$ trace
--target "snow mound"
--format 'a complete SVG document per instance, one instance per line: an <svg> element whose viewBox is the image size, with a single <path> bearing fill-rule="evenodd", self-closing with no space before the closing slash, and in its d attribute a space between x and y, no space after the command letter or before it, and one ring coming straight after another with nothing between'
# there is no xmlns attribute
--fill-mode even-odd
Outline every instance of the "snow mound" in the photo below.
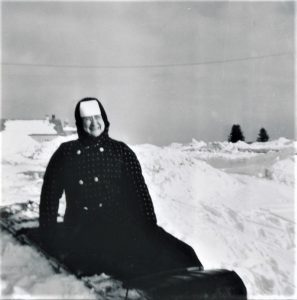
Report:
<svg viewBox="0 0 297 300"><path fill-rule="evenodd" d="M285 149L283 148L293 147L294 143L292 140L287 139L283 137L279 138L279 139L266 142L255 142L251 144L248 144L248 148L254 151L259 150L257 151L261 150L264 152L280 150ZM242 148L242 144L240 147Z"/></svg>
<svg viewBox="0 0 297 300"><path fill-rule="evenodd" d="M295 177L294 168L295 164L294 157L289 157L289 158L282 160L278 161L273 165L269 171L270 171L270 176L275 180L279 182L288 184L293 186L295 181Z"/></svg>
<svg viewBox="0 0 297 300"><path fill-rule="evenodd" d="M96 299L92 293L78 280L73 276L62 274L56 274L48 263L41 255L31 248L27 246L22 246L15 242L10 236L3 232L1 232L1 259L1 273L6 275L5 278L1 293L3 298L13 299L38 299L42 298L57 299L69 299L70 295L72 300L76 298L85 299Z"/></svg>
<svg viewBox="0 0 297 300"><path fill-rule="evenodd" d="M279 138L279 139L263 143L264 142L259 142L247 143L243 141L239 141L235 143L227 142L228 141L220 142L210 142L206 143L202 141L198 141L192 138L192 142L185 146L183 146L180 144L173 144L177 147L179 145L179 148L183 148L186 151L196 151L214 153L224 154L228 154L228 153L233 155L233 158L237 154L236 156L246 156L246 154L253 155L259 153L266 153L270 151L279 151L283 149L290 148L294 148L294 142L285 138Z"/></svg>
<svg viewBox="0 0 297 300"><path fill-rule="evenodd" d="M196 149L202 149L206 147L207 147L207 143L203 141L197 141L197 140L193 138L191 143L190 145Z"/></svg>
<svg viewBox="0 0 297 300"><path fill-rule="evenodd" d="M23 134L19 134L5 131L0 133L0 137L2 145L2 161L6 163L21 163L24 159L24 157L28 157L39 150L40 144L33 139L29 136Z"/></svg>
<svg viewBox="0 0 297 300"><path fill-rule="evenodd" d="M151 194L159 220L159 224L171 232L179 234L182 236L186 235L186 231L180 232L180 228L186 228L180 215L187 216L187 223L195 224L197 217L197 210L199 210L199 203L202 201L221 201L223 194L226 198L231 192L240 188L241 184L237 179L222 171L214 168L194 155L190 155L181 149L177 150L170 147L166 147L162 148L158 147L152 148L148 151L139 146L132 147L141 163L143 173ZM168 206L171 206L169 211ZM175 220L174 222L169 220Z"/></svg>

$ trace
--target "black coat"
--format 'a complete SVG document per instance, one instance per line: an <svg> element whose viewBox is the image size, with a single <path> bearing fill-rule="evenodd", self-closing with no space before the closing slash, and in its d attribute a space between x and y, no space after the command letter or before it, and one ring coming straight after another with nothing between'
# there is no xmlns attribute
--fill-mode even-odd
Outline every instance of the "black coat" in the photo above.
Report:
<svg viewBox="0 0 297 300"><path fill-rule="evenodd" d="M66 197L66 209L64 219L65 225L71 227L80 224L86 224L86 226L97 227L103 224L111 229L115 227L118 231L121 226L135 228L149 228L156 225L156 216L154 211L153 204L142 174L140 165L133 151L125 144L109 138L107 134L103 134L97 142L86 146L79 140L63 143L53 155L46 170L41 196L40 209L40 227L52 229L56 223L59 200L64 190Z"/></svg>

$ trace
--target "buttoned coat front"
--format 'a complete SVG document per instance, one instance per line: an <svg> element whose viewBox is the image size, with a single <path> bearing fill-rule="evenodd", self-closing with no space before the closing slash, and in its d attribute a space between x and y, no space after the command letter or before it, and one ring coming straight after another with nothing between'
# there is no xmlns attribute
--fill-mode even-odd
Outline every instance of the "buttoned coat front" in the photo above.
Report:
<svg viewBox="0 0 297 300"><path fill-rule="evenodd" d="M41 197L40 210L40 227L52 229L56 223L59 200L64 190L66 197L66 209L64 219L64 224L70 227L86 223L90 226L98 226L103 223L106 231L106 226L119 230L120 226L129 227L147 228L156 225L156 218L152 202L142 174L140 165L134 153L126 144L113 140L105 133L95 144L85 145L78 140L63 143L55 153L50 161L45 174Z"/></svg>

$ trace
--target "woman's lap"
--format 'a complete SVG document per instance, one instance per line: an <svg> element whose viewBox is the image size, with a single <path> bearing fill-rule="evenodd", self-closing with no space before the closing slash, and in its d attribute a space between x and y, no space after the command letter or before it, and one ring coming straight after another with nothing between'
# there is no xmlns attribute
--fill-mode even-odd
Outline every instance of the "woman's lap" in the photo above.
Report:
<svg viewBox="0 0 297 300"><path fill-rule="evenodd" d="M151 273L173 269L194 266L202 266L194 251L190 246L174 237L161 228L157 226L153 230L141 232L142 231L129 232L129 234L119 234L115 236L111 234L103 234L91 232L81 232L74 236L68 238L64 236L63 240L56 244L61 246L59 251L64 258L64 262L71 270L80 270L85 274L98 274L102 272L123 278L126 277L135 277Z"/></svg>

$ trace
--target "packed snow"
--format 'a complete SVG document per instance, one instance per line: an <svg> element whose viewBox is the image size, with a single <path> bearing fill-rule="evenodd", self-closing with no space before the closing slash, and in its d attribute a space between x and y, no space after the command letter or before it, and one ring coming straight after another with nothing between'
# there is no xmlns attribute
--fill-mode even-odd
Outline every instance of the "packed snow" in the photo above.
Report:
<svg viewBox="0 0 297 300"><path fill-rule="evenodd" d="M158 224L174 235L191 245L206 269L223 268L234 270L240 275L247 287L249 299L296 299L294 276L295 267L294 174L294 158L296 154L293 141L283 138L269 142L248 144L244 142L234 144L226 142L208 142L193 140L187 144L174 143L163 148L149 144L130 146L136 153L141 163L144 176L153 200L158 220ZM20 245L5 232L1 232L1 284L2 298L9 299L23 298L94 299L95 295L74 277L68 274L56 274L45 259L38 253L27 246ZM2 145L2 206L14 203L32 200L38 202L42 183L42 178L49 159L58 146L63 142L77 138L77 136L58 137L50 142L37 143L28 135L39 130L40 124L31 127L24 121L10 121L1 135ZM102 281L102 300L107 296L116 299L125 292L116 281L104 281L106 274L98 274L98 278ZM65 203L63 198L59 210L63 213ZM49 133L53 128L51 124L43 123L47 127Z"/></svg>

